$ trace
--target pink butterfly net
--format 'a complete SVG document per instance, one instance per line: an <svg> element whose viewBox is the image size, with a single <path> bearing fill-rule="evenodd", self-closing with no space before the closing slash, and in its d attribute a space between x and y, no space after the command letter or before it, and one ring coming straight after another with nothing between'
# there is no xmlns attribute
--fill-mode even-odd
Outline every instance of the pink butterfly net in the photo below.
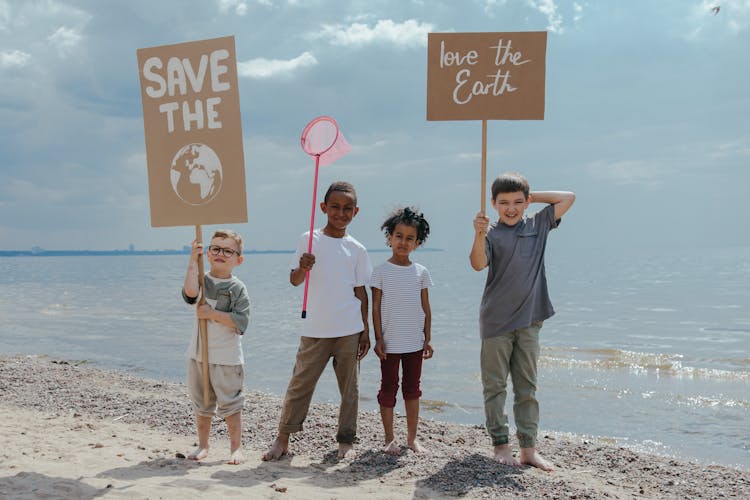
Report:
<svg viewBox="0 0 750 500"><path fill-rule="evenodd" d="M336 122L333 118L326 116L321 116L312 120L305 128L302 133L301 140L301 144L303 149L306 153L319 159L319 166L325 166L333 163L351 151L351 147L343 135L340 131Z"/></svg>
<svg viewBox="0 0 750 500"><path fill-rule="evenodd" d="M312 247L318 178L319 167L331 164L351 151L351 147L340 131L335 120L328 116L321 116L311 120L303 130L301 137L301 146L306 153L315 158L315 164L314 181L312 197L312 205L307 253L312 253ZM308 295L309 279L309 271L306 272L302 313L302 318L306 317L306 307Z"/></svg>

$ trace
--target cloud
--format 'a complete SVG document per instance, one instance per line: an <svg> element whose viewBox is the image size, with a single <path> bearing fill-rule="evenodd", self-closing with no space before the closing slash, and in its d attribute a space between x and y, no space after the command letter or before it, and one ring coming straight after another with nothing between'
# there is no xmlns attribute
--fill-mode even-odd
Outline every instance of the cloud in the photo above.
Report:
<svg viewBox="0 0 750 500"><path fill-rule="evenodd" d="M235 13L240 16L244 16L247 12L247 5L246 1L242 0L217 0L220 12L224 13L230 10L230 9L234 9ZM271 5L267 0L262 0L258 2L266 5Z"/></svg>
<svg viewBox="0 0 750 500"><path fill-rule="evenodd" d="M673 169L660 163L656 160L652 161L636 160L606 161L604 160L599 160L590 163L585 167L590 175L613 182L617 184L632 184L636 183L644 185L654 185L658 184L665 178L673 173Z"/></svg>
<svg viewBox="0 0 750 500"><path fill-rule="evenodd" d="M491 14L493 9L498 5L503 6L507 3L507 0L485 0L485 5L484 9L485 13L490 14Z"/></svg>
<svg viewBox="0 0 750 500"><path fill-rule="evenodd" d="M563 29L562 25L563 21L562 17L558 10L556 3L552 0L528 0L529 5L547 17L548 24L546 29L554 33L562 33Z"/></svg>
<svg viewBox="0 0 750 500"><path fill-rule="evenodd" d="M293 73L298 69L317 65L318 61L312 53L307 51L295 58L288 60L258 58L238 63L237 66L239 76L255 79L262 79L271 78L279 76L287 76Z"/></svg>
<svg viewBox="0 0 750 500"><path fill-rule="evenodd" d="M581 20L583 16L583 5L577 2L573 2L574 16L574 21L577 22Z"/></svg>
<svg viewBox="0 0 750 500"><path fill-rule="evenodd" d="M0 0L0 32L7 30L7 26L9 25L11 17L10 6L6 0Z"/></svg>
<svg viewBox="0 0 750 500"><path fill-rule="evenodd" d="M47 37L47 40L51 42L62 56L66 55L79 44L83 37L80 32L80 29L61 26L52 34Z"/></svg>
<svg viewBox="0 0 750 500"><path fill-rule="evenodd" d="M750 157L750 140L743 138L733 140L725 141L718 144L711 145L706 155L709 159L731 159L745 157Z"/></svg>
<svg viewBox="0 0 750 500"><path fill-rule="evenodd" d="M22 67L26 65L31 56L30 54L17 50L1 51L0 54L0 69L12 68L17 67Z"/></svg>
<svg viewBox="0 0 750 500"><path fill-rule="evenodd" d="M420 23L414 19L410 19L401 23L396 23L389 19L379 20L371 27L362 23L353 23L349 25L323 25L321 31L312 36L315 38L328 39L332 45L351 46L359 46L381 42L385 42L404 47L424 47L427 43L427 33L436 30L431 23Z"/></svg>

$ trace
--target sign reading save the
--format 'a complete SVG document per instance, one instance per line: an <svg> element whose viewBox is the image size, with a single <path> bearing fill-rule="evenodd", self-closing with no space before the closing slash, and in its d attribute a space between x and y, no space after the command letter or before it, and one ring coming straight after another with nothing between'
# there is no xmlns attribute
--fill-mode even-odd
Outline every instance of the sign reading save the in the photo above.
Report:
<svg viewBox="0 0 750 500"><path fill-rule="evenodd" d="M151 215L151 223L153 227L186 225L219 224L247 221L245 189L245 174L234 37L212 39L141 49L137 51L141 89L148 169Z"/></svg>

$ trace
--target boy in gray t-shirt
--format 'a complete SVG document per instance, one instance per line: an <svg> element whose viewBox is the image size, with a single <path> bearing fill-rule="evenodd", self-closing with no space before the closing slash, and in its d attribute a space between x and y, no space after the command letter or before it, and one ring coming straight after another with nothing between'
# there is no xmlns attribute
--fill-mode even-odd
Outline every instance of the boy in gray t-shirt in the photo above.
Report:
<svg viewBox="0 0 750 500"><path fill-rule="evenodd" d="M481 369L487 430L493 441L495 460L506 465L518 466L525 464L549 471L553 466L536 451L536 440L539 415L539 407L535 395L537 380L537 364L539 353L539 333L543 321L555 314L548 295L544 264L544 252L549 231L557 227L561 218L573 204L576 196L571 192L530 192L528 181L519 173L505 173L492 183L492 204L499 216L498 221L490 225L489 217L480 211L474 219L475 236L470 256L471 266L478 271L490 267L480 307ZM504 411L508 374L513 380L514 398L514 415L521 452L520 461L515 459L509 444L508 418ZM548 203L547 207L530 217L524 217L524 212L531 202Z"/></svg>

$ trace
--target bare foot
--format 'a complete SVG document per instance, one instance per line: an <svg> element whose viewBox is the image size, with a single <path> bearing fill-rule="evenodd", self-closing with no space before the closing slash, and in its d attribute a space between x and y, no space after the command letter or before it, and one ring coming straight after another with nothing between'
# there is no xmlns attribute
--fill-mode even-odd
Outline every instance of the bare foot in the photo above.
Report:
<svg viewBox="0 0 750 500"><path fill-rule="evenodd" d="M506 445L499 445L494 447L494 455L493 459L498 462L502 464L511 466L516 467L520 467L521 464L513 457L512 451L509 445L505 444Z"/></svg>
<svg viewBox="0 0 750 500"><path fill-rule="evenodd" d="M241 464L245 462L245 459L241 449L238 449L232 452L231 453L230 459L225 463L232 465L237 465Z"/></svg>
<svg viewBox="0 0 750 500"><path fill-rule="evenodd" d="M532 447L530 448L521 448L521 464L533 466L545 471L553 471L553 465L542 457L536 450L536 449Z"/></svg>
<svg viewBox="0 0 750 500"><path fill-rule="evenodd" d="M426 452L425 448L421 446L421 443L417 440L416 439L412 442L407 444L408 448L409 448L417 454L422 454Z"/></svg>
<svg viewBox="0 0 750 500"><path fill-rule="evenodd" d="M199 461L205 459L208 455L208 447L202 448L203 447L199 447L191 453L186 457L191 460Z"/></svg>
<svg viewBox="0 0 750 500"><path fill-rule="evenodd" d="M386 444L382 451L387 454L391 455L396 456L400 455L400 448L394 439L392 441Z"/></svg>
<svg viewBox="0 0 750 500"><path fill-rule="evenodd" d="M338 454L338 459L340 460L346 458L352 458L355 454L353 444L349 443L339 443Z"/></svg>
<svg viewBox="0 0 750 500"><path fill-rule="evenodd" d="M283 441L278 436L269 449L262 457L262 461L274 461L279 459L283 456L288 454L288 441Z"/></svg>

